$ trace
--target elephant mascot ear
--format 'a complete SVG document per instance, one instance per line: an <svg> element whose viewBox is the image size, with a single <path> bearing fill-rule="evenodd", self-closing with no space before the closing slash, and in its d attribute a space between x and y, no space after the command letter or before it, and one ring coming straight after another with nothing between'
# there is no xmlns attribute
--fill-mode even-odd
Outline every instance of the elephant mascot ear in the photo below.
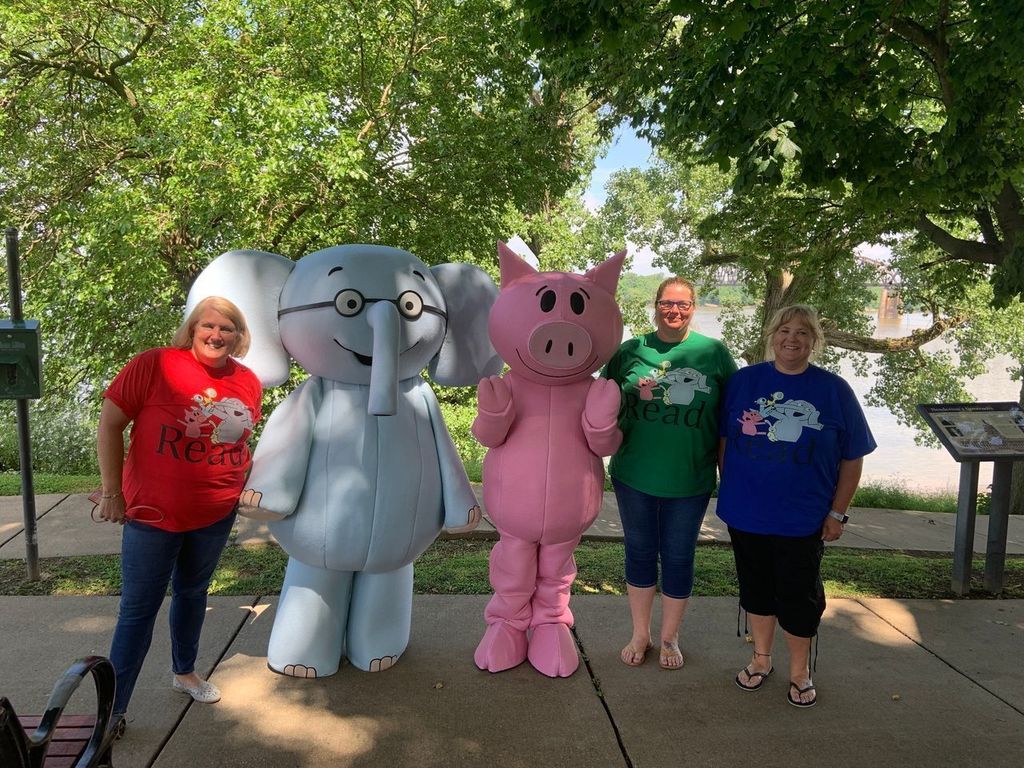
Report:
<svg viewBox="0 0 1024 768"><path fill-rule="evenodd" d="M278 386L289 379L289 356L281 341L278 322L279 299L282 290L296 263L283 256L268 252L248 250L233 250L218 256L199 274L189 292L185 310L186 316L201 300L210 296L220 296L236 304L244 316L251 335L250 349L241 361L255 373L265 387Z"/></svg>
<svg viewBox="0 0 1024 768"><path fill-rule="evenodd" d="M503 363L491 344L488 333L488 316L498 294L498 289L491 278L481 269L469 264L448 263L432 267L431 271L438 283L444 296L448 314L446 335L438 353L431 361L428 367L431 378L439 384L446 386L474 386L482 378L500 373Z"/></svg>

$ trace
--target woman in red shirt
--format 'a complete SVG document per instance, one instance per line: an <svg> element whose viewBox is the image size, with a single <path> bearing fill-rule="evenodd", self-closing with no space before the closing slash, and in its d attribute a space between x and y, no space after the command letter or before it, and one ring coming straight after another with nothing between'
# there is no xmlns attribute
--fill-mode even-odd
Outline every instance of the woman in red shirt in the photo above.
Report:
<svg viewBox="0 0 1024 768"><path fill-rule="evenodd" d="M221 693L214 685L199 678L194 669L207 602L207 588L234 522L236 503L252 460L247 441L260 414L261 386L255 374L232 358L248 351L249 333L240 309L226 299L211 296L198 304L175 334L170 347L148 350L133 358L106 389L98 428L97 449L103 489L98 509L100 518L124 525L122 545L122 595L110 655L117 676L113 727L123 734L127 705L151 642L154 623L170 581L173 589L170 610L173 688L204 704L218 701ZM126 458L123 431L132 424Z"/></svg>

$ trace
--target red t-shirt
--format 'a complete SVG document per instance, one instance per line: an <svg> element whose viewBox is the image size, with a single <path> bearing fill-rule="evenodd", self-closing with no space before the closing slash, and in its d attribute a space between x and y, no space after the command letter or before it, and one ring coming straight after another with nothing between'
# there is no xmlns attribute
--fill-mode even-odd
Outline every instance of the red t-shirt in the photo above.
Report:
<svg viewBox="0 0 1024 768"><path fill-rule="evenodd" d="M262 392L258 379L249 369L229 358L224 368L210 368L197 361L190 349L156 348L134 357L116 377L104 394L133 421L122 483L128 517L168 531L193 530L211 525L230 513L242 490L251 459L247 441L259 417Z"/></svg>

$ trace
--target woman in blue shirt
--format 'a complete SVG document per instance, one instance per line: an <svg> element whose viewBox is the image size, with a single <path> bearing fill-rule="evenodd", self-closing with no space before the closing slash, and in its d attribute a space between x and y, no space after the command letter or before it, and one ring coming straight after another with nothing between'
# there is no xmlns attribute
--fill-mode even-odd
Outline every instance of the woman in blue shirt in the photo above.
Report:
<svg viewBox="0 0 1024 768"><path fill-rule="evenodd" d="M766 330L774 359L739 370L729 381L721 409L719 461L722 475L716 514L729 525L740 590L740 604L748 612L754 647L752 661L735 676L736 685L746 691L757 691L773 671L772 652L776 625L781 626L790 657L788 701L796 707L810 707L816 702L816 691L810 677L809 660L811 639L816 635L826 602L819 571L825 541L836 541L842 535L849 507L860 479L864 456L877 447L855 395L845 380L810 363L811 356L823 346L824 336L814 307L796 304L777 311Z"/></svg>

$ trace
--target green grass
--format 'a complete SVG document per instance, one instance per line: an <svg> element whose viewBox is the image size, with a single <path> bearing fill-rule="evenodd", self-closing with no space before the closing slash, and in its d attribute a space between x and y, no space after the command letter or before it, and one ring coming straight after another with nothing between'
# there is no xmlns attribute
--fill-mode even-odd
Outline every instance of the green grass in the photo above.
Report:
<svg viewBox="0 0 1024 768"><path fill-rule="evenodd" d="M36 472L33 476L33 489L36 495L59 493L79 493L90 492L100 487L100 475L60 475L40 473ZM21 477L19 472L2 472L0 476L0 496L16 496L21 495Z"/></svg>
<svg viewBox="0 0 1024 768"><path fill-rule="evenodd" d="M852 502L852 506L882 509L915 510L936 513L955 513L957 509L957 497L955 493L924 493L911 491L902 485L892 482L867 483L859 487Z"/></svg>
<svg viewBox="0 0 1024 768"><path fill-rule="evenodd" d="M821 570L828 597L950 599L957 597L950 590L952 560L950 556L831 548L826 553ZM23 561L0 560L0 595L118 595L120 588L119 556L113 555L42 559L40 581L28 581ZM416 562L414 588L418 594L490 594L487 572L488 556L493 542L479 539L442 539L435 542ZM279 593L288 557L274 544L255 547L227 547L211 584L210 594L224 596L249 595L271 595ZM577 594L625 595L626 587L623 577L623 545L619 542L583 542L575 551L579 574L572 590ZM702 544L697 547L695 596L737 596L737 590L731 548L725 544ZM1024 557L1008 556L1006 561L1003 598L1024 599ZM977 557L971 597L989 597L982 591L983 559Z"/></svg>

